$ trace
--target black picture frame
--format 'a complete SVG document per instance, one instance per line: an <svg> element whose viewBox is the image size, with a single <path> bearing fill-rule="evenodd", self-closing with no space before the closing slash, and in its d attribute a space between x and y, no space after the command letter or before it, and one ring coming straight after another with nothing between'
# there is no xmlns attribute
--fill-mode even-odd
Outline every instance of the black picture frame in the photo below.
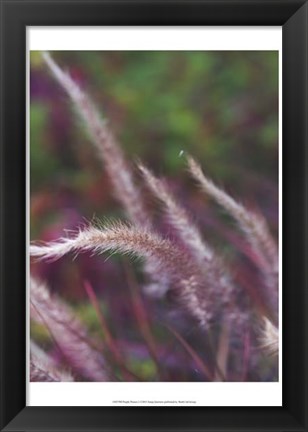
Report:
<svg viewBox="0 0 308 432"><path fill-rule="evenodd" d="M1 10L1 253L1 379L1 431L95 431L157 430L222 431L279 431L307 431L307 393L307 313L308 309L307 290L307 164L308 38L308 3L302 0L215 0L117 1L78 0L70 1L0 0ZM283 407L188 407L181 408L165 407L26 407L26 367L25 363L26 343L25 329L26 311L26 227L25 223L26 205L25 185L26 171L26 99L25 84L26 62L26 26L52 26L53 25L91 26L96 25L175 25L194 26L207 25L282 26L283 38L283 275Z"/></svg>

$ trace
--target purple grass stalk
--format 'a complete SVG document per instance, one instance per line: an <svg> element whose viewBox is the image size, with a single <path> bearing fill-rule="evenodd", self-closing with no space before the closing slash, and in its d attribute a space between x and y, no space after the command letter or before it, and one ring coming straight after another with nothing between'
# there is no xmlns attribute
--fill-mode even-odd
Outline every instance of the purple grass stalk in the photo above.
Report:
<svg viewBox="0 0 308 432"><path fill-rule="evenodd" d="M71 374L62 370L58 368L54 360L46 353L40 348L31 340L30 351L30 381L61 382L70 382L74 380Z"/></svg>
<svg viewBox="0 0 308 432"><path fill-rule="evenodd" d="M219 340L216 358L217 369L214 377L214 381L219 382L223 379L220 378L223 376L225 381L228 375L228 360L230 344L230 334L231 330L230 327L230 323L224 322L219 336Z"/></svg>
<svg viewBox="0 0 308 432"><path fill-rule="evenodd" d="M198 265L204 265L204 261L210 259L212 255L211 251L203 242L197 227L195 227L185 209L178 205L162 180L158 179L152 174L150 170L141 163L138 166L149 188L158 200L159 199L164 205L166 214L169 222L176 231L182 243L188 250ZM165 278L162 282L163 275L161 275L157 282L152 283L146 287L146 292L158 297L164 295L170 287L168 278L165 274ZM154 273L148 263L149 273Z"/></svg>
<svg viewBox="0 0 308 432"><path fill-rule="evenodd" d="M278 356L279 348L279 332L277 327L271 323L268 319L264 318L263 324L261 340L261 347L270 355L274 357Z"/></svg>
<svg viewBox="0 0 308 432"><path fill-rule="evenodd" d="M177 289L182 302L193 316L198 320L201 325L206 327L215 315L222 302L222 294L216 290L216 286L205 286L203 275L187 253L179 248L176 244L167 239L163 239L161 236L146 229L127 225L119 222L111 224L108 228L90 227L80 232L74 238L61 238L56 242L46 244L30 246L30 254L34 257L49 260L58 259L70 252L76 253L90 251L95 253L112 252L119 252L123 254L128 254L142 258L146 258L157 272L162 272L169 275L173 288Z"/></svg>
<svg viewBox="0 0 308 432"><path fill-rule="evenodd" d="M40 315L39 323L43 322L48 329L68 364L81 376L92 381L110 381L102 355L90 345L91 340L82 324L75 316L68 306L54 296L51 296L48 289L42 284L31 278L30 289L30 300L33 308L36 310L36 314L32 315L31 319L36 319L37 315Z"/></svg>
<svg viewBox="0 0 308 432"><path fill-rule="evenodd" d="M195 179L199 182L203 190L222 206L237 222L240 228L245 234L247 239L253 248L259 259L264 269L269 272L278 272L278 254L276 245L269 232L268 227L264 219L260 216L248 210L243 206L237 202L225 192L214 184L212 181L206 178L199 164L192 158L188 156L188 162L190 171Z"/></svg>
<svg viewBox="0 0 308 432"><path fill-rule="evenodd" d="M36 361L31 358L30 361L30 381L35 382L58 382L62 381L59 377L54 375L51 371L44 369L43 369L42 365L38 364Z"/></svg>
<svg viewBox="0 0 308 432"><path fill-rule="evenodd" d="M112 354L116 359L121 359L121 354L114 339L108 326L99 304L98 300L94 291L91 285L88 281L84 281L84 285L86 292L98 318L100 324L104 339L108 348Z"/></svg>
<svg viewBox="0 0 308 432"><path fill-rule="evenodd" d="M138 326L138 328L145 342L150 356L155 364L158 373L161 380L164 381L165 374L162 365L159 360L158 348L155 340L152 333L150 320L147 313L145 305L141 296L137 281L131 269L126 261L124 263L124 269L127 277L128 283L129 288L131 296L131 300L134 313Z"/></svg>
<svg viewBox="0 0 308 432"><path fill-rule="evenodd" d="M163 203L167 217L171 225L176 231L181 241L188 249L197 262L204 267L205 261L210 261L213 257L213 252L204 242L198 229L194 224L185 209L178 204L175 199L169 191L167 186L164 181L155 177L151 171L142 164L139 164L139 168L148 186L157 199L158 199Z"/></svg>
<svg viewBox="0 0 308 432"><path fill-rule="evenodd" d="M186 261L187 255L178 248L170 240L164 239L159 235L150 231L145 228L140 228L120 222L115 223L111 223L105 228L90 226L82 231L80 230L75 237L69 238L60 238L58 241L45 244L30 246L30 253L32 257L43 258L47 260L56 260L70 252L80 253L78 252L93 251L94 253L115 252L119 252L123 254L128 254L147 259L156 267L157 271L164 270L170 273L177 274L177 278L182 279L186 279L193 274L193 270L188 269L191 262Z"/></svg>
<svg viewBox="0 0 308 432"><path fill-rule="evenodd" d="M276 245L270 233L265 220L260 216L248 210L242 205L237 202L223 190L219 188L210 180L206 178L199 164L192 158L188 156L188 164L191 173L201 186L202 189L227 211L237 222L240 229L242 230L256 255L260 266L265 278L266 290L263 294L271 312L271 317L276 324L278 320L278 254Z"/></svg>
<svg viewBox="0 0 308 432"><path fill-rule="evenodd" d="M113 358L119 367L122 375L126 381L132 381L134 377L130 371L126 368L125 361L115 339L114 339L110 330L103 314L96 295L91 285L88 281L84 281L85 290L93 307L95 311L100 324L101 329L103 334L105 343Z"/></svg>
<svg viewBox="0 0 308 432"><path fill-rule="evenodd" d="M189 343L173 328L169 327L171 326L166 325L167 328L184 348L185 350L190 356L193 360L195 364L198 368L204 375L206 377L210 380L208 381L213 381L213 375L210 369L210 368Z"/></svg>
<svg viewBox="0 0 308 432"><path fill-rule="evenodd" d="M142 198L139 190L134 183L131 169L125 158L123 153L110 129L100 115L90 98L85 94L74 80L58 66L48 52L43 52L42 56L49 69L54 77L70 98L80 118L82 119L93 144L97 150L100 158L104 161L106 170L114 190L114 194L117 199L124 207L131 221L141 225L147 225L149 222L149 216L144 207Z"/></svg>

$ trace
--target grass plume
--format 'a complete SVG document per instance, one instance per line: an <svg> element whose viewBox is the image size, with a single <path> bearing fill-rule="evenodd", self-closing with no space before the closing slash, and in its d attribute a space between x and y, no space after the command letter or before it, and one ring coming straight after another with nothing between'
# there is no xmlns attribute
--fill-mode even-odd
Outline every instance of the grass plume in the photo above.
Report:
<svg viewBox="0 0 308 432"><path fill-rule="evenodd" d="M81 323L67 305L62 302L61 300L50 294L46 286L32 278L30 284L30 299L32 308L37 312L32 318L40 317L40 325L43 322L52 336L65 359L80 376L87 379L95 381L105 381L109 380L107 369L101 354L90 345L90 338L85 329Z"/></svg>
<svg viewBox="0 0 308 432"><path fill-rule="evenodd" d="M147 259L158 273L165 273L169 275L173 288L177 289L182 301L193 316L197 318L202 326L207 326L222 301L221 292L215 292L216 284L212 287L203 280L201 272L187 254L168 239L163 238L159 235L146 229L127 225L119 222L111 224L107 228L90 227L80 232L74 238L62 238L55 242L39 245L32 245L29 250L32 257L48 260L58 259L70 252L76 253L91 251L95 253L118 252Z"/></svg>
<svg viewBox="0 0 308 432"><path fill-rule="evenodd" d="M206 178L200 166L193 158L189 157L188 160L189 169L194 178L198 181L204 191L226 210L228 214L232 216L237 222L239 227L246 236L247 239L254 249L263 267L269 272L278 271L278 256L276 246L270 234L265 220L260 216L248 210L220 188L215 185L210 179Z"/></svg>
<svg viewBox="0 0 308 432"><path fill-rule="evenodd" d="M264 274L267 287L267 289L264 293L265 301L269 308L272 316L277 323L278 316L278 255L277 248L273 240L265 221L262 217L247 209L239 203L205 176L200 166L192 157L188 157L188 161L189 169L192 175L199 183L203 191L216 201L219 205L225 209L227 213L235 219L258 258L258 262Z"/></svg>
<svg viewBox="0 0 308 432"><path fill-rule="evenodd" d="M261 347L272 356L276 357L278 356L279 346L279 332L277 327L271 323L268 319L264 318L263 323L263 327L261 331L262 335L261 340Z"/></svg>
<svg viewBox="0 0 308 432"><path fill-rule="evenodd" d="M69 382L74 381L73 376L68 372L61 370L56 364L52 357L46 353L32 341L30 347L30 381L47 382Z"/></svg>
<svg viewBox="0 0 308 432"><path fill-rule="evenodd" d="M159 179L146 167L140 163L139 168L148 186L156 198L161 201L164 206L165 212L169 221L171 226L176 229L179 237L183 243L188 249L195 259L204 266L205 260L211 260L213 257L213 251L205 244L199 231L192 221L186 210L177 203L175 199L169 191L163 180Z"/></svg>
<svg viewBox="0 0 308 432"><path fill-rule="evenodd" d="M133 179L132 171L126 159L113 134L107 124L102 118L94 104L88 96L69 75L60 68L47 51L42 54L43 59L54 77L70 98L76 111L83 122L85 126L93 144L97 150L99 157L102 159L112 185L115 196L125 209L130 220L141 225L147 225L149 221L149 216L146 212L140 192Z"/></svg>

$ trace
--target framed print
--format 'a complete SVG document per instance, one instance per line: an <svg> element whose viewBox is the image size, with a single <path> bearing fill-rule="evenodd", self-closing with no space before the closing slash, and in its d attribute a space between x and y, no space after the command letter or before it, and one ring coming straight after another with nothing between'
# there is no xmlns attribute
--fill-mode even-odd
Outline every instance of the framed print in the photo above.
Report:
<svg viewBox="0 0 308 432"><path fill-rule="evenodd" d="M307 74L307 1L280 1L164 2L2 1L1 76L1 195L2 199L1 236L1 430L134 430L307 430L307 371L306 216Z"/></svg>

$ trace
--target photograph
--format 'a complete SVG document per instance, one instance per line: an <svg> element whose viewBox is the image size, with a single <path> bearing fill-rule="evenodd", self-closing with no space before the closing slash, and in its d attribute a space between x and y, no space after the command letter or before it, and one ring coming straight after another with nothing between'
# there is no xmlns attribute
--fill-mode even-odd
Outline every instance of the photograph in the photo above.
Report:
<svg viewBox="0 0 308 432"><path fill-rule="evenodd" d="M279 308L280 277L279 258L280 221L279 124L279 51L246 50L204 51L30 51L29 91L30 275L29 288L30 330L29 375L31 382L110 382L150 383L278 382L280 378L279 363L279 334L281 326Z"/></svg>

